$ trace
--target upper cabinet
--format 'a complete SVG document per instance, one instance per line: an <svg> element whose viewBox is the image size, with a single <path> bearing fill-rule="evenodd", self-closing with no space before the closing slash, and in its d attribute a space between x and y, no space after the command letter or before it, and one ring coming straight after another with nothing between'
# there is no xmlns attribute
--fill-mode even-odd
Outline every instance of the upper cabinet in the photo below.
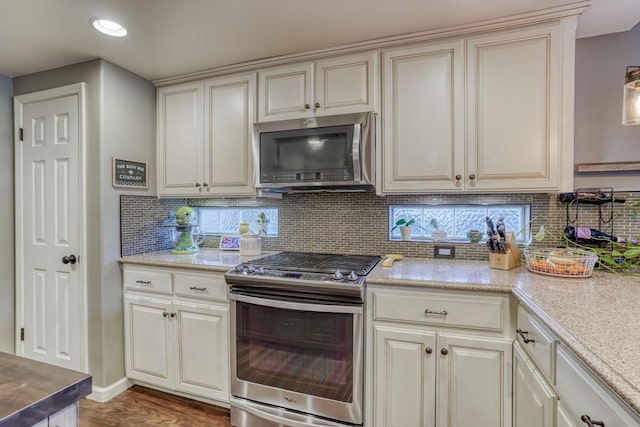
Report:
<svg viewBox="0 0 640 427"><path fill-rule="evenodd" d="M293 64L259 71L258 118L260 122L301 118L317 116L359 112L376 110L378 99L379 74L377 51L320 60L312 63Z"/></svg>
<svg viewBox="0 0 640 427"><path fill-rule="evenodd" d="M575 16L551 23L501 31L439 43L429 43L409 48L392 48L383 52L383 136L380 152L382 169L377 189L381 193L477 192L522 191L565 191L572 188L573 164L573 84L575 32Z"/></svg>
<svg viewBox="0 0 640 427"><path fill-rule="evenodd" d="M252 126L255 120L256 73L245 73L171 86L158 89L157 145L158 181L158 196L187 196L248 195L255 194L252 178L253 173L251 148Z"/></svg>

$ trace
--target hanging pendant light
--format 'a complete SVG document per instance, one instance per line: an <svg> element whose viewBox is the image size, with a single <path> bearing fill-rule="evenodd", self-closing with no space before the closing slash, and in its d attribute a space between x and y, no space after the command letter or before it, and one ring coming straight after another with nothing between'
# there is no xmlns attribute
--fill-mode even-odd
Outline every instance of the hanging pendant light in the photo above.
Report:
<svg viewBox="0 0 640 427"><path fill-rule="evenodd" d="M623 116L622 125L636 125L640 124L640 66L629 66L626 68L623 105Z"/></svg>

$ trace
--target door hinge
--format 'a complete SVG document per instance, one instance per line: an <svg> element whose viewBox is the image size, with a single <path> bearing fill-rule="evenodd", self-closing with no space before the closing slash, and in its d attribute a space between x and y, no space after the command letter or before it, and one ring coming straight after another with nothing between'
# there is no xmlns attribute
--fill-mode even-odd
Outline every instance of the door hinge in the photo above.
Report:
<svg viewBox="0 0 640 427"><path fill-rule="evenodd" d="M19 130L19 140L22 141L23 141L24 135L24 130L25 129L21 128Z"/></svg>
<svg viewBox="0 0 640 427"><path fill-rule="evenodd" d="M25 330L26 329L22 328L21 327L20 334L21 341L24 341L25 337Z"/></svg>

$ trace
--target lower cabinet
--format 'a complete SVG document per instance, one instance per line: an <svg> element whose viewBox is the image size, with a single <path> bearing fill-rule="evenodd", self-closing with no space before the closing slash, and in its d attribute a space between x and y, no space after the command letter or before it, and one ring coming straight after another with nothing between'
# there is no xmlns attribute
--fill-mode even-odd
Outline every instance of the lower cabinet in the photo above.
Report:
<svg viewBox="0 0 640 427"><path fill-rule="evenodd" d="M217 304L210 301L196 301L197 295L191 301L172 295L157 295L141 292L137 289L127 289L127 269L125 268L125 357L127 377L140 382L226 403L229 401L229 321L228 304ZM192 288L203 294L207 292L207 280L213 281L212 286L219 286L219 279L224 280L221 273L213 273L212 278L204 274L191 274L173 273L168 270L159 270L165 274L173 275L176 281L176 295L181 294L178 279L185 281L192 280ZM144 276L144 271L138 268L134 272ZM158 269L150 269L157 273Z"/></svg>
<svg viewBox="0 0 640 427"><path fill-rule="evenodd" d="M520 306L518 310L517 323L518 340L514 342L514 392L513 401L514 427L560 427L613 426L640 427L640 417L633 411L553 334L538 318Z"/></svg>
<svg viewBox="0 0 640 427"><path fill-rule="evenodd" d="M79 404L75 403L52 415L46 419L39 422L32 427L78 427L79 423Z"/></svg>
<svg viewBox="0 0 640 427"><path fill-rule="evenodd" d="M514 413L514 427L555 427L554 421L556 414L556 406L558 398L556 394L539 371L527 356L520 343L516 341L514 344L514 384L513 391Z"/></svg>
<svg viewBox="0 0 640 427"><path fill-rule="evenodd" d="M462 427L476 425L480 426L505 427L511 426L511 398L512 338L508 336L509 312L509 297L481 297L476 294L467 298L464 293L438 293L430 296L430 290L389 292L368 286L369 316L371 326L369 344L371 370L368 375L371 380L366 408L371 408L368 414L371 420L366 425L378 427ZM503 329L482 332L482 323L475 329L458 328L479 313L472 313L476 304L480 313L488 307L497 308ZM397 303L397 297L413 299L415 305L425 304L419 309L422 322L409 321L412 308L405 306L395 321L389 321L387 315L391 312L386 305ZM468 310L465 314L455 310L463 307ZM441 309L441 304L448 305L448 309ZM434 313L436 305L440 308Z"/></svg>

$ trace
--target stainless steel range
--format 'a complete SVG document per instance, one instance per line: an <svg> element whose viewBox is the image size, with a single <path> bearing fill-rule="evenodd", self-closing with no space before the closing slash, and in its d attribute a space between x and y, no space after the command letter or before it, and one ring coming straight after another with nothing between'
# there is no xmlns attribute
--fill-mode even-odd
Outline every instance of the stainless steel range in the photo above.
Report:
<svg viewBox="0 0 640 427"><path fill-rule="evenodd" d="M362 425L364 377L363 338L363 322L364 282L366 275L381 259L377 256L347 255L283 252L240 265L225 275L230 288L231 310L231 358L232 362L231 383L231 425L239 427L290 427Z"/></svg>

